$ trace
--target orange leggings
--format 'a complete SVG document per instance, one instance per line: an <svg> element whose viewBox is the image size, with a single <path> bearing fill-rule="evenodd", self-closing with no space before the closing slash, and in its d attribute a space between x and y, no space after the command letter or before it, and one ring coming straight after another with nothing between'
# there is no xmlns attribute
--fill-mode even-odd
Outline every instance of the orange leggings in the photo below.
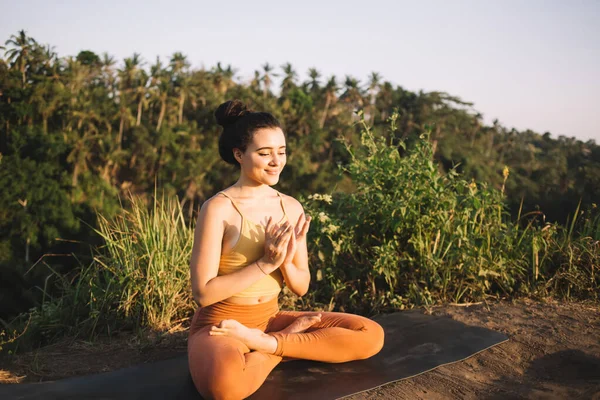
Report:
<svg viewBox="0 0 600 400"><path fill-rule="evenodd" d="M383 346L384 332L380 325L368 318L351 314L331 312L321 312L322 320L303 333L283 334L277 332L288 326L299 316L317 315L318 312L279 311L276 298L266 303L254 305L240 305L224 302L217 303L198 309L193 317L188 340L188 355L190 372L196 388L203 397L209 399L241 399L249 396L259 388L276 365L284 359L305 359L333 363L338 363L368 358L378 353ZM226 336L212 336L208 333L212 325L218 325L223 319L234 319L250 328L256 328L275 337L277 341L276 354L269 354L251 350L240 341Z"/></svg>

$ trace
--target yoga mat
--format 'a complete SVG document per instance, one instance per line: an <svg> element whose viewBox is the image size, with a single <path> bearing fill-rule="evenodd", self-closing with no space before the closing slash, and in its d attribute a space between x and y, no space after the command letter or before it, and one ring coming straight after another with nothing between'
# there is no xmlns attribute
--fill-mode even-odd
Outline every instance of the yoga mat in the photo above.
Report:
<svg viewBox="0 0 600 400"><path fill-rule="evenodd" d="M505 335L488 329L466 325L447 317L428 316L416 311L407 311L380 316L376 319L385 329L385 344L380 353L370 359L337 364L330 364L300 360L282 363L275 368L260 389L251 396L252 400L336 399L367 390L392 382L412 377L446 364L460 361L507 340ZM201 399L194 386L189 375L186 354L175 358L101 374L72 378L51 382L28 384L0 385L0 399L44 400L59 399L144 399L179 399L184 400Z"/></svg>

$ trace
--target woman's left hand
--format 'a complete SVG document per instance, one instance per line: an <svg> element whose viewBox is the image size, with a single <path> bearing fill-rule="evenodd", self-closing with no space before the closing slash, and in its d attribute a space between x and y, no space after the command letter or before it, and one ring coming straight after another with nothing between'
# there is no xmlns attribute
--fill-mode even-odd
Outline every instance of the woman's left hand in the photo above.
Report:
<svg viewBox="0 0 600 400"><path fill-rule="evenodd" d="M304 213L302 213L299 218L290 239L288 243L287 253L283 265L292 263L297 247L298 243L306 243L306 236L310 225L311 217L309 216L306 217Z"/></svg>

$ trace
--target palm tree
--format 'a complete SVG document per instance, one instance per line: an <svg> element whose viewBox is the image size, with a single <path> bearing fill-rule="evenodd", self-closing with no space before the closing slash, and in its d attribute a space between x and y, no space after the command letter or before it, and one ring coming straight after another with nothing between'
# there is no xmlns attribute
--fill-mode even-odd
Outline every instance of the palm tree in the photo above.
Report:
<svg viewBox="0 0 600 400"><path fill-rule="evenodd" d="M42 118L42 129L44 134L48 134L48 119L60 106L64 98L63 94L64 86L60 80L55 77L49 77L36 84L31 95L31 101L36 107L37 112Z"/></svg>
<svg viewBox="0 0 600 400"><path fill-rule="evenodd" d="M170 87L170 81L169 72L163 67L159 57L157 57L155 64L151 66L150 79L150 92L152 101L158 103L160 107L156 128L156 131L159 131L161 127L166 113L168 96Z"/></svg>
<svg viewBox="0 0 600 400"><path fill-rule="evenodd" d="M220 62L217 62L217 66L212 70L213 76L213 82L216 89L220 94L224 95L230 88L234 86L234 77L237 71L229 64L224 68L222 66Z"/></svg>
<svg viewBox="0 0 600 400"><path fill-rule="evenodd" d="M192 97L194 93L188 69L190 65L186 56L179 52L175 52L170 61L171 72L172 76L172 81L174 85L175 91L178 95L178 123L183 124L183 110L186 98Z"/></svg>
<svg viewBox="0 0 600 400"><path fill-rule="evenodd" d="M254 76L250 83L250 88L257 92L260 92L260 84L261 80L260 71L256 70L254 72Z"/></svg>
<svg viewBox="0 0 600 400"><path fill-rule="evenodd" d="M328 114L329 108L333 101L337 99L337 93L339 89L336 80L336 76L331 76L324 88L325 101L325 105L323 111L320 123L320 128L323 129Z"/></svg>
<svg viewBox="0 0 600 400"><path fill-rule="evenodd" d="M281 66L284 74L284 77L281 84L281 89L282 96L296 86L295 82L297 77L297 73L292 67L291 63L287 62Z"/></svg>
<svg viewBox="0 0 600 400"><path fill-rule="evenodd" d="M182 71L186 70L191 65L188 61L186 56L180 52L175 52L172 56L170 62L171 69L173 74L176 75Z"/></svg>
<svg viewBox="0 0 600 400"><path fill-rule="evenodd" d="M316 93L318 92L320 88L320 84L319 79L321 76L320 72L315 68L313 67L308 69L308 73L310 80L308 83L309 88L311 92L312 93Z"/></svg>
<svg viewBox="0 0 600 400"><path fill-rule="evenodd" d="M40 46L35 46L31 57L35 60L34 64L38 67L36 71L29 69L33 84L32 85L31 96L28 101L34 105L35 110L42 118L42 130L46 135L48 132L48 120L52 113L59 108L65 97L63 79L60 63L52 47L48 45L44 47ZM30 122L33 123L33 118L30 117Z"/></svg>
<svg viewBox="0 0 600 400"><path fill-rule="evenodd" d="M105 52L102 54L102 58L100 62L101 74L101 78L105 85L109 91L109 98L114 100L116 93L117 84L117 79L114 68L116 61L114 57L109 55L109 54Z"/></svg>
<svg viewBox="0 0 600 400"><path fill-rule="evenodd" d="M98 126L102 124L101 118L91 105L90 96L86 93L81 97L84 99L81 105L81 110L74 111L72 114L73 120L71 121L73 130L76 134L71 136L73 148L67 157L67 161L73 163L72 187L78 187L78 178L81 173L88 169L88 162L92 155L91 149L94 141L98 139L99 130Z"/></svg>
<svg viewBox="0 0 600 400"><path fill-rule="evenodd" d="M143 70L141 70L136 80L136 84L132 89L134 94L134 98L137 102L137 108L136 127L140 125L142 116L143 108L147 108L148 104L147 89L148 74Z"/></svg>
<svg viewBox="0 0 600 400"><path fill-rule="evenodd" d="M71 105L75 105L77 97L82 89L86 86L87 82L89 82L90 70L88 67L83 65L75 59L69 56L66 61L66 85L70 93L71 97Z"/></svg>
<svg viewBox="0 0 600 400"><path fill-rule="evenodd" d="M262 80L264 85L263 97L266 98L269 93L270 87L272 83L272 77L274 77L278 76L277 74L273 72L273 66L271 66L267 61L262 67L264 72Z"/></svg>
<svg viewBox="0 0 600 400"><path fill-rule="evenodd" d="M256 92L256 93L260 93L260 83L262 80L259 70L255 69L254 72L254 76L250 82L250 88Z"/></svg>
<svg viewBox="0 0 600 400"><path fill-rule="evenodd" d="M32 38L27 36L25 30L20 30L17 35L12 35L4 44L14 46L13 48L6 51L5 55L10 63L17 66L22 75L22 85L24 88L26 81L26 71L32 55L34 48L38 43Z"/></svg>
<svg viewBox="0 0 600 400"><path fill-rule="evenodd" d="M127 98L131 93L131 98L137 105L136 122L135 126L140 126L143 110L143 108L147 106L147 88L148 76L146 72L142 67L145 64L138 53L134 53L133 57L125 59L125 67L123 71L126 81L121 90L127 94Z"/></svg>
<svg viewBox="0 0 600 400"><path fill-rule="evenodd" d="M370 95L369 102L369 107L370 121L372 125L374 120L375 114L375 103L377 94L380 88L380 84L381 78L380 74L376 72L372 72L369 78L368 91L369 97Z"/></svg>
<svg viewBox="0 0 600 400"><path fill-rule="evenodd" d="M345 89L344 93L340 96L340 100L342 100L346 103L353 109L361 108L364 103L362 91L360 87L360 81L352 76L347 75L344 83Z"/></svg>
<svg viewBox="0 0 600 400"><path fill-rule="evenodd" d="M50 69L52 64L56 64L58 62L57 58L57 54L54 50L54 46L47 45L45 46L36 46L34 49L34 54L36 58L40 61L42 68Z"/></svg>
<svg viewBox="0 0 600 400"><path fill-rule="evenodd" d="M393 85L389 81L385 81L384 83L379 85L379 89L375 101L376 109L379 110L381 120L384 121L386 120L394 104L393 98L394 94L394 90Z"/></svg>
<svg viewBox="0 0 600 400"><path fill-rule="evenodd" d="M124 131L127 125L134 119L130 107L130 99L133 98L132 93L136 93L137 88L141 94L138 94L138 115L137 120L141 120L141 108L145 92L145 88L140 89L139 86L145 86L145 82L142 84L137 82L143 81L143 76L141 76L141 66L143 62L139 54L134 52L133 56L124 60L124 68L118 71L119 79L119 108L118 115L120 119L117 141L117 146L118 150L122 150L122 144Z"/></svg>

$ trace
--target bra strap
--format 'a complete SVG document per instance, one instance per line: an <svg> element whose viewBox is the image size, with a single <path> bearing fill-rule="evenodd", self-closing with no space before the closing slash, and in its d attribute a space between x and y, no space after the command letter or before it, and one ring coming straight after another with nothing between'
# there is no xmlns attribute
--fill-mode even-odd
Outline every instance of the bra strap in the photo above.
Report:
<svg viewBox="0 0 600 400"><path fill-rule="evenodd" d="M283 198L277 190L276 192L278 196L279 196L282 209L283 209L284 215L285 216L287 217L286 209L285 208Z"/></svg>
<svg viewBox="0 0 600 400"><path fill-rule="evenodd" d="M221 194L228 198L231 202L234 207L242 217L244 219L245 219L243 214L237 204L233 199L233 198L226 194L225 192L221 191L217 193L220 194Z"/></svg>

